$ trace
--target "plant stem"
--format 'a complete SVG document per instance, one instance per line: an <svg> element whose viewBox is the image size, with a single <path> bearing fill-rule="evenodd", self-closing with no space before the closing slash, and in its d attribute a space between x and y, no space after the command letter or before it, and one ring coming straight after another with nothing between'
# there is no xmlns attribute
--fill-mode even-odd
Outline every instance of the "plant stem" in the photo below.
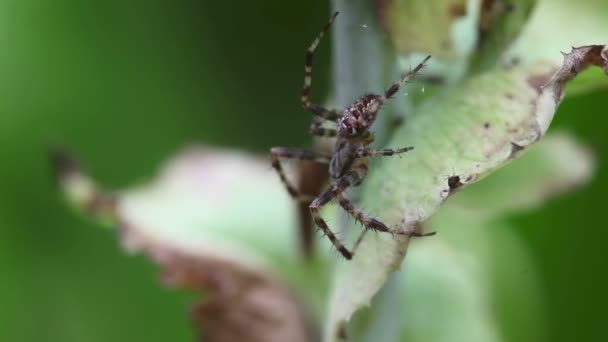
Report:
<svg viewBox="0 0 608 342"><path fill-rule="evenodd" d="M395 64L387 63L389 53L383 41L383 34L378 23L374 1L366 0L332 0L332 11L339 11L340 15L334 23L332 39L332 57L335 103L338 108L344 108L365 94L382 91L386 86L385 81L386 76L395 70ZM374 131L377 141L381 144L388 139L388 130L392 116L387 112L379 116L374 126ZM380 298L392 298L389 300L383 300L376 304L388 304L389 307L398 301L400 286L392 279L388 281L393 285L385 286L379 295ZM375 320L373 312L365 327L369 330L363 334L366 338L373 337L379 330L383 330L388 327L382 326L384 322L394 323L393 320ZM347 231L351 224L349 220L341 220L341 231Z"/></svg>
<svg viewBox="0 0 608 342"><path fill-rule="evenodd" d="M340 14L334 24L332 35L332 57L335 101L338 108L344 108L355 101L364 94L380 91L385 87L384 83L385 47L383 43L383 35L377 21L374 1L364 0L332 0L333 11L339 11ZM381 140L386 136L384 120L388 119L388 115L380 115L377 122L374 126L376 137Z"/></svg>

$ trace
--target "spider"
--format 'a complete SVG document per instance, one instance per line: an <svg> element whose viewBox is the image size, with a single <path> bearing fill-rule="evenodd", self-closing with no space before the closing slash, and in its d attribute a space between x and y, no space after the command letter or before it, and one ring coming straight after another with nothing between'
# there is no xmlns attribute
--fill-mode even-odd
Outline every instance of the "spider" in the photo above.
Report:
<svg viewBox="0 0 608 342"><path fill-rule="evenodd" d="M364 95L343 111L327 109L310 101L309 96L311 88L313 56L313 52L337 16L336 11L306 51L305 75L301 101L304 108L316 116L309 130L313 136L328 137L337 137L333 155L326 155L316 152L297 148L275 147L271 148L271 162L290 195L294 198L307 203L311 198L301 194L287 178L280 162L281 158L287 159L308 160L327 165L332 182L329 188L316 197L309 205L309 209L315 223L324 233L339 252L348 260L352 259L359 243L367 230L413 236L427 236L435 233L424 234L392 228L366 214L354 206L343 194L346 189L360 184L368 171L368 156L392 156L410 151L414 147L406 147L395 149L374 149L366 147L374 141L374 135L370 130L384 102L398 92L401 86L409 80L421 69L431 56L428 56L398 82L392 85L383 95L373 94ZM318 211L333 199L337 199L340 206L356 219L362 223L365 229L353 247L352 252L345 247L331 230ZM322 125L325 120L335 124L335 128L324 128Z"/></svg>

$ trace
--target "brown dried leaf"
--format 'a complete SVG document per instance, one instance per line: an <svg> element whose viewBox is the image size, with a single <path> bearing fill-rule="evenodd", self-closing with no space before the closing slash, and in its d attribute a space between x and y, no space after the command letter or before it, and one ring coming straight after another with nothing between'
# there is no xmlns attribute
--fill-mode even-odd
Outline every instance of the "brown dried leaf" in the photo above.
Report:
<svg viewBox="0 0 608 342"><path fill-rule="evenodd" d="M266 270L255 265L250 265L230 256L225 256L214 252L196 251L185 251L183 247L167 245L164 241L158 241L148 232L133 225L123 224L120 226L121 238L130 251L142 251L152 260L161 266L163 282L171 287L195 290L204 295L204 299L194 305L190 313L202 341L217 342L255 341L264 342L275 342L290 341L303 342L310 341L310 330L302 306L294 295L270 270Z"/></svg>

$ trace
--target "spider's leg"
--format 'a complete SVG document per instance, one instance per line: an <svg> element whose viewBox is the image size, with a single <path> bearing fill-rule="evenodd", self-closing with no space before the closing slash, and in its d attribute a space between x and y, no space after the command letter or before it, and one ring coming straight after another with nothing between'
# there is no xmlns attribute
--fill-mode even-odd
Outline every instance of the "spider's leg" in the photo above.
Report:
<svg viewBox="0 0 608 342"><path fill-rule="evenodd" d="M340 195L343 192L350 186L355 183L360 179L359 175L354 171L351 171L339 179L328 189L321 194L311 203L309 207L312 217L316 224L330 240L336 248L346 259L350 260L352 257L352 253L341 243L333 232L329 228L324 219L320 216L319 212L322 207L333 199Z"/></svg>
<svg viewBox="0 0 608 342"><path fill-rule="evenodd" d="M337 131L335 129L325 128L322 127L322 123L318 121L316 121L310 126L309 130L309 134L310 132L313 136L326 137L334 137L337 135Z"/></svg>
<svg viewBox="0 0 608 342"><path fill-rule="evenodd" d="M374 149L364 148L356 150L355 154L357 158L362 158L372 156L391 156L396 155L407 152L413 149L413 147L403 147L405 148L391 149Z"/></svg>
<svg viewBox="0 0 608 342"><path fill-rule="evenodd" d="M388 227L383 223L376 219L371 217L360 210L353 205L350 201L340 194L337 195L340 206L346 210L352 216L363 224L367 229L382 232L393 234L397 234L406 235L402 230Z"/></svg>
<svg viewBox="0 0 608 342"><path fill-rule="evenodd" d="M352 249L352 254L354 255L357 251L361 242L362 242L364 238L369 231L368 229L364 229L360 234L356 241L355 242Z"/></svg>
<svg viewBox="0 0 608 342"><path fill-rule="evenodd" d="M429 54L424 60L413 69L409 72L398 82L394 84L385 92L383 100L385 100L393 96L393 95L399 91L400 87L414 77L418 71L420 71L425 65L425 64L431 57Z"/></svg>
<svg viewBox="0 0 608 342"><path fill-rule="evenodd" d="M360 235L353 246L352 253L353 257L366 233L370 230L392 234L412 236L419 237L435 235L435 232L423 233L412 231L405 231L401 229L392 228L388 227L383 223L376 219L371 217L355 207L350 201L340 194L335 197L337 197L340 205L350 214L363 224L366 228Z"/></svg>
<svg viewBox="0 0 608 342"><path fill-rule="evenodd" d="M271 150L271 162L272 166L277 172L281 180L287 189L287 190L292 197L303 202L310 200L310 199L300 193L287 178L280 162L280 158L303 160L309 160L324 164L328 164L330 160L330 157L326 156L310 151L302 149L281 147L273 147Z"/></svg>
<svg viewBox="0 0 608 342"><path fill-rule="evenodd" d="M311 112L315 115L327 120L336 121L341 115L340 111L325 108L319 105L310 102L309 96L310 94L312 79L312 75L313 53L322 38L328 30L331 25L338 14L337 11L326 24L321 32L309 47L306 52L305 73L304 83L303 87L301 100L303 107Z"/></svg>

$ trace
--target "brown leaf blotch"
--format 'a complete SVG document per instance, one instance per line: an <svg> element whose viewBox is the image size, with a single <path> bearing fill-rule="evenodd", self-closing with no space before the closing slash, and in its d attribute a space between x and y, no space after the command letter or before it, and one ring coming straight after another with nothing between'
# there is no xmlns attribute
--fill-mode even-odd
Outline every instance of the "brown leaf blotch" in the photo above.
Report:
<svg viewBox="0 0 608 342"><path fill-rule="evenodd" d="M529 75L526 81L533 89L535 89L539 95L541 94L542 90L542 89L551 79L557 70L553 69L548 72L546 72L539 74Z"/></svg>

